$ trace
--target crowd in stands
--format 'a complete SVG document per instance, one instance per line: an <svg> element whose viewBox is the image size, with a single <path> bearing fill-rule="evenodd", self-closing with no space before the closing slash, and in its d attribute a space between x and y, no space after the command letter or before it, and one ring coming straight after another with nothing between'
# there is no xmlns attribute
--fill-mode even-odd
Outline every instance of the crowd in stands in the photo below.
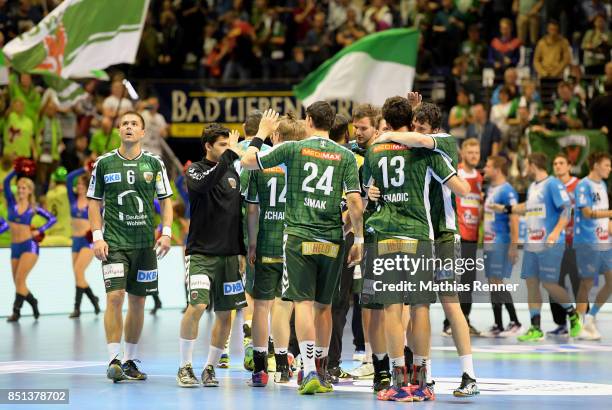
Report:
<svg viewBox="0 0 612 410"><path fill-rule="evenodd" d="M511 160L520 178L520 159L529 153L527 132L593 128L612 134L612 72L610 28L610 3L599 0L321 0L151 0L135 65L127 68L133 78L194 78L223 81L292 79L296 82L338 51L369 34L397 27L416 28L421 32L418 54L416 87L434 77L443 85L442 93L431 93L430 98L446 109L445 128L458 138L475 137L481 142L482 166L489 155L504 154ZM37 195L43 198L49 184L49 176L61 165L69 171L120 145L115 124L116 117L127 110L136 110L144 116L147 124L146 150L160 153L160 140L169 135L166 120L159 112L159 100L152 96L135 103L126 96L120 77L103 84L93 79L83 84L86 94L77 104L62 104L52 91L44 89L42 80L24 73L12 72L0 96L0 122L2 133L0 176L4 175L16 157L32 157L38 164ZM57 0L0 0L0 46L34 26L61 1Z"/></svg>

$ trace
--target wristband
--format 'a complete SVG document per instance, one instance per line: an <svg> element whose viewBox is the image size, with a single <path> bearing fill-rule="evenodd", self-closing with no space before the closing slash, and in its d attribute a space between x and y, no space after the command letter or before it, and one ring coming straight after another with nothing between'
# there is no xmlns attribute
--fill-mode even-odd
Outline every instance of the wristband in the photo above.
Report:
<svg viewBox="0 0 612 410"><path fill-rule="evenodd" d="M507 214L511 214L512 212L512 205L506 205L504 208L504 213Z"/></svg>
<svg viewBox="0 0 612 410"><path fill-rule="evenodd" d="M360 265L356 265L354 268L353 278L354 280L358 280L362 278L362 274Z"/></svg>
<svg viewBox="0 0 612 410"><path fill-rule="evenodd" d="M100 240L103 240L103 235L102 230L98 229L99 230L94 230L92 233L92 238L93 242L96 242Z"/></svg>
<svg viewBox="0 0 612 410"><path fill-rule="evenodd" d="M166 236L171 237L171 235L172 231L170 226L165 226L162 228L162 232L161 234L162 236Z"/></svg>
<svg viewBox="0 0 612 410"><path fill-rule="evenodd" d="M354 244L364 244L364 238L362 237L355 237L353 243Z"/></svg>
<svg viewBox="0 0 612 410"><path fill-rule="evenodd" d="M254 137L251 141L249 147L254 147L258 149L259 150L261 150L261 148L264 142L264 140L258 137Z"/></svg>

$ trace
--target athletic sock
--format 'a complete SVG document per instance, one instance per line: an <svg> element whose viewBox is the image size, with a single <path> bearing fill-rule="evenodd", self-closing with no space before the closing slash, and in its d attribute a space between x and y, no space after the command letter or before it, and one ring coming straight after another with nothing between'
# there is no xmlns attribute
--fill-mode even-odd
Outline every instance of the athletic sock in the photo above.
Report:
<svg viewBox="0 0 612 410"><path fill-rule="evenodd" d="M404 355L405 363L409 364L413 362L413 353L409 346L405 345L407 346L404 346Z"/></svg>
<svg viewBox="0 0 612 410"><path fill-rule="evenodd" d="M254 353L253 357L254 363L254 371L255 373L266 370L267 358L267 353L268 349L266 345L265 347L254 347Z"/></svg>
<svg viewBox="0 0 612 410"><path fill-rule="evenodd" d="M115 359L119 359L120 361L121 349L121 343L108 343L107 346L108 353L110 361L114 360Z"/></svg>
<svg viewBox="0 0 612 410"><path fill-rule="evenodd" d="M520 323L520 322L516 313L516 310L514 305L513 302L508 302L510 303L505 303L506 311L507 309L511 321L517 323L517 324Z"/></svg>
<svg viewBox="0 0 612 410"><path fill-rule="evenodd" d="M566 312L567 316L571 316L575 315L576 312L573 304L569 303L562 303L564 304L560 304Z"/></svg>
<svg viewBox="0 0 612 410"><path fill-rule="evenodd" d="M502 308L502 304L497 302L492 304L494 316L495 324L499 329L503 330Z"/></svg>
<svg viewBox="0 0 612 410"><path fill-rule="evenodd" d="M210 345L209 348L208 357L205 366L211 365L215 367L219 361L220 358L224 351L224 349L219 348L212 345Z"/></svg>
<svg viewBox="0 0 612 410"><path fill-rule="evenodd" d="M389 359L391 360L391 365L393 368L398 367L405 367L406 364L404 356L402 356L398 357Z"/></svg>
<svg viewBox="0 0 612 410"><path fill-rule="evenodd" d="M371 344L369 343L365 343L365 356L363 362L364 363L372 363L372 351Z"/></svg>
<svg viewBox="0 0 612 410"><path fill-rule="evenodd" d="M467 374L470 378L475 379L475 373L473 365L473 358L472 354L467 354L469 355L460 356L459 358L461 363L462 371L462 372Z"/></svg>
<svg viewBox="0 0 612 410"><path fill-rule="evenodd" d="M432 359L428 358L426 360L426 382L427 384L431 384L433 382L432 375L431 364L431 360Z"/></svg>
<svg viewBox="0 0 612 410"><path fill-rule="evenodd" d="M529 310L530 314L530 318L531 324L534 328L540 329L540 324L541 320L540 309L534 308L530 308Z"/></svg>
<svg viewBox="0 0 612 410"><path fill-rule="evenodd" d="M315 358L318 359L322 359L328 356L329 348L330 347L324 347L316 346L315 349Z"/></svg>
<svg viewBox="0 0 612 410"><path fill-rule="evenodd" d="M304 366L304 375L306 376L311 372L316 371L315 358L314 354L315 346L315 342L311 340L307 340L299 343L300 355L301 353L303 368Z"/></svg>
<svg viewBox="0 0 612 410"><path fill-rule="evenodd" d="M288 365L288 353L286 348L276 348L275 346L274 350L274 354L277 367L281 365L289 366Z"/></svg>
<svg viewBox="0 0 612 410"><path fill-rule="evenodd" d="M125 342L125 348L124 361L137 359L138 348L138 344L129 343Z"/></svg>
<svg viewBox="0 0 612 410"><path fill-rule="evenodd" d="M181 362L180 367L184 367L187 363L191 364L192 362L193 351L195 343L195 339L193 340L179 338L179 342Z"/></svg>
<svg viewBox="0 0 612 410"><path fill-rule="evenodd" d="M601 309L601 305L593 304L590 309L588 313L587 314L592 316L595 317L600 310Z"/></svg>
<svg viewBox="0 0 612 410"><path fill-rule="evenodd" d="M376 360L382 361L386 355L386 353L374 353L374 356L378 359Z"/></svg>

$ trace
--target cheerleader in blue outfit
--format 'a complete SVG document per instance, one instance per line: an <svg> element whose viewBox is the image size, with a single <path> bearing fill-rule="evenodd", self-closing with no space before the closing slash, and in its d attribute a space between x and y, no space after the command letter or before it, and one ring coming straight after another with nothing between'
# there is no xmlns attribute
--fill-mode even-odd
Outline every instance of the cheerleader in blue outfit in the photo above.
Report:
<svg viewBox="0 0 612 410"><path fill-rule="evenodd" d="M74 311L70 314L69 318L78 318L80 315L80 308L83 295L84 293L92 303L96 315L100 313L99 298L94 295L85 278L85 272L92 260L94 255L92 248L90 225L88 219L88 201L86 195L89 181L89 177L86 173L87 169L85 167L74 170L67 175L66 182L68 198L69 198L72 226L72 263L75 276L76 288ZM74 182L76 178L76 193L75 193Z"/></svg>
<svg viewBox="0 0 612 410"><path fill-rule="evenodd" d="M20 317L20 311L24 301L31 305L35 319L39 318L38 301L28 289L26 283L27 277L37 261L39 253L39 241L44 237L44 232L56 222L55 216L36 204L34 193L34 183L30 178L20 177L17 182L17 197L11 192L11 181L17 175L15 171L11 171L4 180L4 192L8 209L8 217L11 233L11 268L16 291L12 315L8 317L7 322L17 322ZM34 229L30 226L33 218L37 214L46 219L46 223L39 228Z"/></svg>

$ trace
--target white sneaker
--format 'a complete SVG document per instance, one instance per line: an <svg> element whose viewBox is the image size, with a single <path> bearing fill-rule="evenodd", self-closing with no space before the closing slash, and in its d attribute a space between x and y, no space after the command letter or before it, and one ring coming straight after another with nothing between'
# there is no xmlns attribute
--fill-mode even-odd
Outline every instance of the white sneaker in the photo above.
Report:
<svg viewBox="0 0 612 410"><path fill-rule="evenodd" d="M499 334L500 337L510 337L518 335L521 331L522 329L522 325L518 323L514 322L510 322L504 331Z"/></svg>
<svg viewBox="0 0 612 410"><path fill-rule="evenodd" d="M481 337L490 338L498 338L503 337L502 334L504 330L499 328L497 325L493 325L486 331L481 333Z"/></svg>
<svg viewBox="0 0 612 410"><path fill-rule="evenodd" d="M586 314L584 318L583 325L581 332L578 337L578 339L585 340L601 340L601 335L598 330L595 323L595 318L591 315Z"/></svg>
<svg viewBox="0 0 612 410"><path fill-rule="evenodd" d="M355 378L356 379L360 379L369 378L373 377L374 373L374 367L372 363L362 363L360 366L347 372L349 374Z"/></svg>

